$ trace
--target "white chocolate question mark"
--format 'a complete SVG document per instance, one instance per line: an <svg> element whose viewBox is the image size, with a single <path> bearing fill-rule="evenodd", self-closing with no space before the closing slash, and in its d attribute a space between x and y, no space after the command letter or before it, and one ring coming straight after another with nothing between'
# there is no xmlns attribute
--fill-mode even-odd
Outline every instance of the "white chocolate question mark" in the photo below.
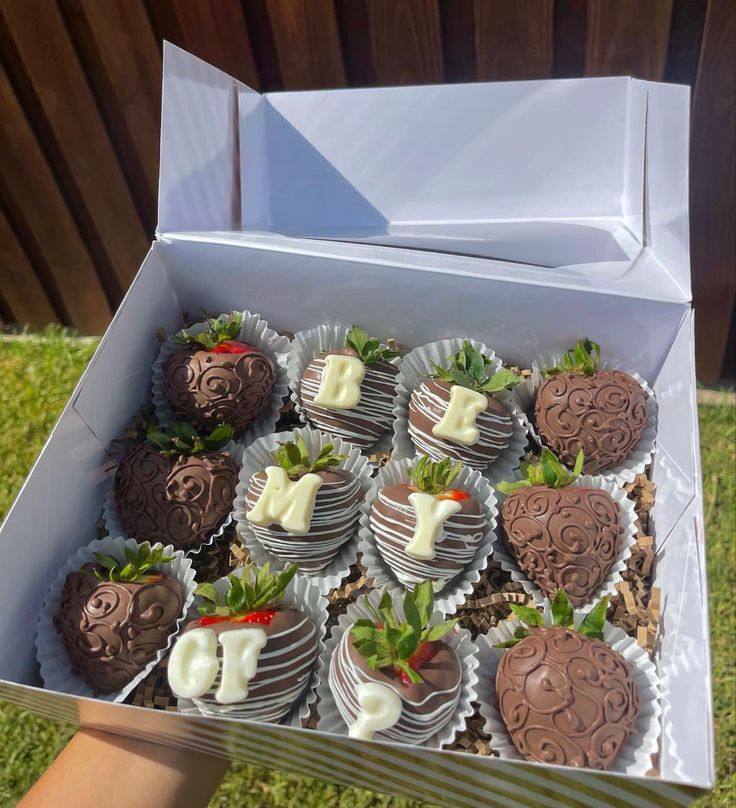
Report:
<svg viewBox="0 0 736 808"><path fill-rule="evenodd" d="M400 696L389 686L376 682L360 683L355 690L360 708L355 722L349 728L349 737L361 739L371 739L375 732L387 729L395 725L401 716L402 710L402 704Z"/></svg>

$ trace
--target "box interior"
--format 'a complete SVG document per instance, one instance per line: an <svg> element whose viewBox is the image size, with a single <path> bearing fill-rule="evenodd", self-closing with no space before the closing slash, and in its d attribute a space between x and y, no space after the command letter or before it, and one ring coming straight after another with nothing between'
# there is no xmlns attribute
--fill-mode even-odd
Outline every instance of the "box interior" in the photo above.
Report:
<svg viewBox="0 0 736 808"><path fill-rule="evenodd" d="M537 352L567 348L582 332L596 336L607 354L616 357L651 381L659 399L659 442L654 472L658 490L654 514L657 548L656 584L663 588L664 610L658 660L666 689L661 773L665 779L706 786L713 781L712 733L706 592L692 349L692 315L686 303L656 301L510 280L475 272L473 259L435 255L430 269L416 255L391 248L282 239L225 241L174 235L155 244L2 528L0 540L7 548L0 576L5 605L0 620L0 679L37 686L32 632L18 632L18 625L35 625L40 596L70 554L93 539L107 483L105 450L149 394L151 364L158 349L153 334L159 326L175 330L181 311L228 310L235 304L260 312L275 328L293 331L331 320L358 321L375 333L389 333L408 346L459 334L482 339L510 363L528 364Z"/></svg>

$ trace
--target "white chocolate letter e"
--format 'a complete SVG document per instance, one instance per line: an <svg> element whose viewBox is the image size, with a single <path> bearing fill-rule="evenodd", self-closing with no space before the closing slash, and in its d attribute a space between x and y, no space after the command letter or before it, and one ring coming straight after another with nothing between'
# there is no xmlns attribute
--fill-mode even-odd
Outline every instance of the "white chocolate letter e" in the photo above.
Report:
<svg viewBox="0 0 736 808"><path fill-rule="evenodd" d="M486 409L488 403L485 394L455 384L450 390L450 403L442 418L432 429L433 435L468 446L475 444L479 439L479 431L476 425L476 417Z"/></svg>
<svg viewBox="0 0 736 808"><path fill-rule="evenodd" d="M435 544L441 536L444 523L447 519L462 508L459 502L452 500L439 500L433 495L423 492L415 492L409 495L409 500L416 514L417 520L417 525L412 538L405 548L406 554L413 558L421 560L432 560L435 556Z"/></svg>
<svg viewBox="0 0 736 808"><path fill-rule="evenodd" d="M313 400L314 404L331 409L352 409L359 404L361 397L361 391L360 386L365 376L366 368L363 362L357 357L339 354L329 354L324 359L325 365L321 375L320 387Z"/></svg>
<svg viewBox="0 0 736 808"><path fill-rule="evenodd" d="M253 524L264 527L277 524L292 535L306 535L309 530L318 490L322 484L322 479L319 475L311 473L306 474L297 481L291 481L285 469L277 466L270 466L265 469L267 482L254 507L246 513L246 519Z"/></svg>

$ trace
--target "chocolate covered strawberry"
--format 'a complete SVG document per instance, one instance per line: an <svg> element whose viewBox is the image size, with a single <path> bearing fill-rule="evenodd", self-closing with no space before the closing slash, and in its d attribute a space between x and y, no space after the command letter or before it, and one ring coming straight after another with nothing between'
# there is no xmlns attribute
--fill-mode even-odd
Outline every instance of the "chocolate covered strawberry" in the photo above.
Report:
<svg viewBox="0 0 736 808"><path fill-rule="evenodd" d="M385 485L379 492L371 507L370 522L378 550L399 581L407 588L428 580L433 582L436 589L440 589L471 562L486 529L487 521L482 505L464 490L452 486L463 465L458 462L452 463L447 459L437 462L423 456L410 471L410 483Z"/></svg>
<svg viewBox="0 0 736 808"><path fill-rule="evenodd" d="M167 669L169 684L173 693L181 698L192 699L199 710L206 715L216 713L276 723L286 716L301 697L310 680L317 659L318 639L316 627L310 617L284 593L296 571L295 565L274 576L266 563L259 571L252 564L214 584L204 583L197 587L199 617L187 623L170 654Z"/></svg>
<svg viewBox="0 0 736 808"><path fill-rule="evenodd" d="M242 322L242 314L235 312L216 319L207 318L208 329L196 335L184 330L171 337L173 341L186 346L186 350L175 353L166 362L163 369L163 392L176 416L193 422L203 429L212 429L222 422L230 424L236 435L242 433L268 405L274 387L275 369L271 359L263 352L238 340Z"/></svg>
<svg viewBox="0 0 736 808"><path fill-rule="evenodd" d="M348 725L350 736L422 744L450 721L460 698L462 674L460 662L452 646L441 639L454 629L456 619L430 626L433 609L432 583L425 582L406 594L403 601L403 616L399 615L388 592L384 594L375 610L366 599L366 604L373 613L373 618L358 619L342 636L330 661L329 686L341 715Z"/></svg>
<svg viewBox="0 0 736 808"><path fill-rule="evenodd" d="M538 463L521 463L523 479L517 482L499 484L498 489L508 495L500 507L500 527L508 547L522 570L550 599L558 589L563 589L575 607L584 606L606 580L619 554L623 530L619 522L619 506L606 490L573 485L583 466L583 453L579 453L573 473L563 467L551 451L544 448Z"/></svg>
<svg viewBox="0 0 736 808"><path fill-rule="evenodd" d="M371 337L355 324L347 333L344 348L322 354L308 364L301 378L299 392L304 412L311 423L327 433L338 436L362 449L372 447L393 423L393 401L398 368L395 361L401 354L393 345L383 346L378 339Z"/></svg>
<svg viewBox="0 0 736 808"><path fill-rule="evenodd" d="M624 461L642 436L648 423L647 406L648 393L635 378L621 370L599 369L600 345L584 337L565 354L562 366L545 369L541 372L546 378L538 389L534 409L534 421L542 441L567 465L572 465L579 451L583 451L585 455L583 470L586 474L598 474Z"/></svg>
<svg viewBox="0 0 736 808"><path fill-rule="evenodd" d="M639 711L639 694L630 664L602 639L607 603L606 597L590 612L578 627L574 628L573 611L562 591L552 602L552 625L545 625L541 613L534 609L512 605L513 612L527 625L516 628L515 639L496 647L507 647L500 660L495 680L499 711L515 746L526 759L542 763L609 770L624 746L637 731L636 722Z"/></svg>
<svg viewBox="0 0 736 808"><path fill-rule="evenodd" d="M185 598L183 587L177 579L156 571L155 567L172 560L172 556L165 556L161 545L151 546L146 542L135 551L125 547L123 559L97 553L95 562L68 574L61 595L59 609L53 623L60 634L74 673L82 676L95 692L110 693L120 690L137 676L166 644L181 614Z"/></svg>
<svg viewBox="0 0 736 808"><path fill-rule="evenodd" d="M135 446L123 457L116 471L114 483L115 497L118 518L125 531L134 538L158 540L184 550L196 548L215 531L231 511L235 495L237 468L225 446L232 438L232 428L226 424L219 425L208 435L202 437L190 423L174 422L166 430L153 427L148 430L146 441Z"/></svg>
<svg viewBox="0 0 736 808"><path fill-rule="evenodd" d="M436 460L448 457L478 470L484 470L509 446L513 432L512 417L506 405L493 396L521 382L520 374L508 369L495 370L491 361L465 340L461 350L448 359L448 364L444 368L434 364L435 374L427 378L411 393L408 420L408 430L417 452Z"/></svg>
<svg viewBox="0 0 736 808"><path fill-rule="evenodd" d="M294 441L282 443L272 455L274 463L251 477L245 497L247 519L256 537L264 548L278 558L297 565L301 571L308 573L318 572L326 567L356 530L363 493L359 480L351 471L339 467L346 455L333 454L332 444L326 444L313 459L302 437L297 432Z"/></svg>

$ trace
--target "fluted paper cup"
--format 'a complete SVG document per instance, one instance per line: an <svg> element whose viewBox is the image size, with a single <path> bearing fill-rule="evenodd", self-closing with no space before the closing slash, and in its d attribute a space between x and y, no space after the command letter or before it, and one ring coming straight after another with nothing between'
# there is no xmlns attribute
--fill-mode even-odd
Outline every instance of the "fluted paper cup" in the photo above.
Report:
<svg viewBox="0 0 736 808"><path fill-rule="evenodd" d="M636 722L636 734L623 746L609 771L635 776L644 776L652 767L652 756L658 752L661 729L661 709L662 687L656 667L644 649L621 629L606 622L603 631L604 641L625 658L630 664L639 695L640 707ZM485 719L484 731L491 736L490 745L502 759L519 760L524 759L514 745L499 710L495 685L496 673L502 655L508 649L498 649L494 645L513 639L514 630L523 624L513 616L478 638L480 664L478 674L479 678L477 690L481 716ZM576 611L575 625L579 625L584 615ZM552 622L548 609L546 622Z"/></svg>
<svg viewBox="0 0 736 808"><path fill-rule="evenodd" d="M308 419L302 403L300 391L302 377L309 363L322 353L339 350L345 347L345 338L351 327L343 324L323 324L314 328L298 332L294 336L289 355L287 369L291 400L302 423L308 424ZM372 446L364 450L371 453L387 451L391 449L392 424L390 420L383 434ZM390 362L398 366L402 358L396 358ZM343 440L350 441L349 435L338 435Z"/></svg>
<svg viewBox="0 0 736 808"><path fill-rule="evenodd" d="M453 648L460 662L462 675L460 697L450 720L422 745L436 749L453 744L457 734L465 730L467 720L474 712L473 702L477 701L476 688L478 681L478 649L467 629L456 628L442 640ZM319 730L341 735L348 735L348 727L341 715L329 685L329 671L332 657L343 636L359 618L374 618L366 604L367 599L376 609L381 597L380 590L374 590L348 605L346 613L340 616L327 641L320 668L320 679L317 690L319 701L318 710L320 718L317 726ZM444 621L444 617L440 611L435 610L429 624L435 625ZM399 616L403 620L403 611L400 603L396 603Z"/></svg>
<svg viewBox="0 0 736 808"><path fill-rule="evenodd" d="M252 475L274 464L272 454L282 443L294 440L297 434L302 437L312 458L326 445L333 444L333 453L347 455L340 465L333 467L347 470L355 475L365 496L371 485L372 468L360 450L336 436L332 436L305 426L288 432L277 433L260 438L245 450L236 490L234 513L237 529L252 559L260 566L269 561L274 570L282 570L289 563L264 548L246 517L247 509L245 498ZM358 522L350 538L341 546L333 560L324 569L314 572L297 572L297 577L308 577L323 595L338 586L356 560L358 549Z"/></svg>
<svg viewBox="0 0 736 808"><path fill-rule="evenodd" d="M472 559L459 573L444 584L435 594L435 609L447 615L454 614L472 592L487 564L494 547L498 512L495 494L488 481L476 470L464 466L452 486L467 492L482 505L487 521L486 527ZM361 508L359 550L362 554L362 563L368 577L372 579L375 587L389 590L394 595L402 595L406 590L380 552L370 522L371 509L382 488L389 485L406 483L410 481L409 471L416 465L417 459L406 458L401 460L391 461L379 470Z"/></svg>
<svg viewBox="0 0 736 808"><path fill-rule="evenodd" d="M124 560L124 547L137 551L142 543L121 536L113 537L109 536L100 540L96 540L78 550L60 570L53 582L42 607L38 624L35 644L41 677L46 688L76 696L93 697L110 702L122 702L153 669L168 652L183 624L186 615L193 601L196 586L195 573L189 558L169 545L164 548L165 555L173 556L172 561L158 565L153 569L178 580L184 589L184 602L181 613L165 645L136 677L118 692L97 695L82 677L72 673L72 665L61 638L52 621L58 614L62 591L68 574L81 569L86 563L94 563L96 553L103 553Z"/></svg>
<svg viewBox="0 0 736 808"><path fill-rule="evenodd" d="M268 327L268 323L257 314L242 310L241 330L237 340L253 346L268 356L273 363L275 374L274 385L269 403L259 415L242 433L235 436L238 442L247 445L259 437L269 434L274 428L280 417L280 411L289 392L289 388L286 368L290 344L290 340ZM167 361L172 355L186 350L187 346L177 344L170 336L162 345L152 368L152 397L156 418L160 424L165 425L177 419L170 406L163 391L163 369ZM205 331L209 326L203 320L187 329L189 333L196 335ZM227 314L221 314L219 319L227 318Z"/></svg>
<svg viewBox="0 0 736 808"><path fill-rule="evenodd" d="M647 424L640 438L624 461L594 476L614 478L620 484L632 482L637 475L644 472L651 462L656 448L658 413L658 403L653 390L644 378L635 372L628 369L621 363L612 359L601 358L598 367L602 370L620 370L626 372L636 380L647 394L646 408ZM540 447L545 445L534 424L534 410L537 393L545 378L542 371L547 368L561 366L564 358L563 353L537 357L532 364L532 375L519 385L512 391L517 407L522 414L532 440Z"/></svg>
<svg viewBox="0 0 736 808"><path fill-rule="evenodd" d="M417 452L409 432L409 406L412 393L434 372L433 363L443 367L449 358L462 349L465 340L461 338L439 340L416 348L406 355L401 362L394 401L394 413L393 460L414 457ZM513 477L526 451L528 433L526 422L510 391L502 391L492 395L508 408L512 422L512 432L510 443L482 473L493 484ZM468 340L474 348L490 359L495 373L502 368L502 361L486 345L475 340Z"/></svg>
<svg viewBox="0 0 736 808"><path fill-rule="evenodd" d="M281 602L287 605L294 605L303 611L314 625L317 633L317 654L308 680L299 698L294 704L290 712L279 723L297 727L301 727L304 721L309 717L310 709L316 698L316 688L319 681L319 673L320 661L325 650L325 628L328 617L327 600L308 579L294 577L286 588ZM213 704L199 699L195 700L179 698L177 703L180 713L197 714L222 718L251 720L242 706L237 704L221 705ZM223 600L228 587L228 575L213 584ZM196 619L199 615L195 608L191 608L187 620Z"/></svg>
<svg viewBox="0 0 736 808"><path fill-rule="evenodd" d="M606 491L617 504L619 525L622 531L619 540L616 559L607 576L592 594L584 606L578 607L581 614L590 611L603 596L613 597L617 592L616 585L622 581L637 533L636 523L637 519L634 503L627 495L626 491L612 479L583 475L572 482L569 487L597 489ZM507 544L499 515L499 525L494 538L493 559L501 564L502 569L510 573L512 580L520 582L537 607L547 604L548 598L536 584L521 570L517 561ZM499 514L507 495L498 492L498 510Z"/></svg>

